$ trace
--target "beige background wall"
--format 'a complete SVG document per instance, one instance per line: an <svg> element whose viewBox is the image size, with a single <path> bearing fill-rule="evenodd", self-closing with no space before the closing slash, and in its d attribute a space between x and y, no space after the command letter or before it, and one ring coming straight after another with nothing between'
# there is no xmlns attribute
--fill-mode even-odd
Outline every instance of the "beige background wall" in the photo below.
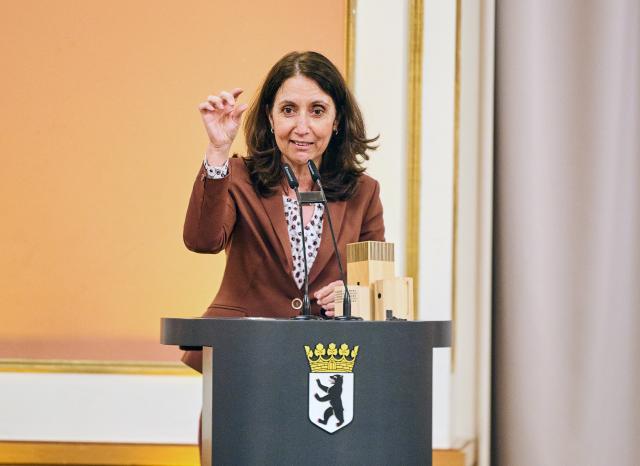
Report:
<svg viewBox="0 0 640 466"><path fill-rule="evenodd" d="M182 244L181 229L188 196L206 141L195 106L209 93L237 86L245 88L247 102L273 62L290 50L314 49L324 53L344 70L344 1L319 3L309 0L262 2L238 0L224 7L218 2L190 2L188 8L169 1L90 1L16 1L5 5L0 17L2 69L0 76L0 314L0 357L67 359L175 359L176 351L158 345L160 316L196 316L205 309L218 287L225 257L197 255L187 251Z"/></svg>

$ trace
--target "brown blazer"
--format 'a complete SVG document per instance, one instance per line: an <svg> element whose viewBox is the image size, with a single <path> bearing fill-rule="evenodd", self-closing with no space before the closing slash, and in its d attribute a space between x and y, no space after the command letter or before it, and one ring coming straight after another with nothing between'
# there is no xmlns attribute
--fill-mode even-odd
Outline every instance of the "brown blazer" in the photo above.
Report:
<svg viewBox="0 0 640 466"><path fill-rule="evenodd" d="M228 257L220 289L204 316L209 317L263 317L286 318L296 315L300 312L292 307L292 301L296 298L302 299L302 291L297 286L292 275L293 265L282 196L260 197L253 188L243 158L231 158L229 162L229 175L221 180L206 179L205 170L201 168L194 184L184 226L184 241L188 249L202 253L218 253L224 249ZM383 211L379 196L379 183L370 177L363 174L359 179L357 192L350 200L328 203L345 271L346 244L366 240L384 241ZM317 290L340 278L327 219L325 214L321 240L316 259L309 273L309 289L313 314L320 314L320 307L312 296ZM187 352L183 358L184 363L201 371L201 352Z"/></svg>

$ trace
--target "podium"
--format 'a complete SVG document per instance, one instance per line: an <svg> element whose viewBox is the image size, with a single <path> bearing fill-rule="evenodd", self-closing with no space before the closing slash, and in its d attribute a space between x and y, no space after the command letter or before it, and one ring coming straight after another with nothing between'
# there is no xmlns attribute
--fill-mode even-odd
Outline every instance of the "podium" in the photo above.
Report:
<svg viewBox="0 0 640 466"><path fill-rule="evenodd" d="M382 465L432 465L432 370L433 348L451 346L451 325L449 321L300 321L258 318L163 318L162 322L161 343L203 352L202 465Z"/></svg>

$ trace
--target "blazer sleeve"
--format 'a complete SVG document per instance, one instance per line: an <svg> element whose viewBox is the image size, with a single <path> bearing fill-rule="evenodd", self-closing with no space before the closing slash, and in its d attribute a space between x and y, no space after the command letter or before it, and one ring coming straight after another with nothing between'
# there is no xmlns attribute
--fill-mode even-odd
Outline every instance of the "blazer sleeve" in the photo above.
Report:
<svg viewBox="0 0 640 466"><path fill-rule="evenodd" d="M368 207L366 208L360 233L359 241L385 241L385 230L383 216L383 209L380 197L380 186L377 180L373 180L374 184Z"/></svg>
<svg viewBox="0 0 640 466"><path fill-rule="evenodd" d="M236 208L235 203L230 193L230 189L233 175L231 165L229 175L221 179L208 179L205 170L202 165L194 183L187 211L183 232L184 243L189 250L201 253L217 253L226 248L231 236L236 220Z"/></svg>

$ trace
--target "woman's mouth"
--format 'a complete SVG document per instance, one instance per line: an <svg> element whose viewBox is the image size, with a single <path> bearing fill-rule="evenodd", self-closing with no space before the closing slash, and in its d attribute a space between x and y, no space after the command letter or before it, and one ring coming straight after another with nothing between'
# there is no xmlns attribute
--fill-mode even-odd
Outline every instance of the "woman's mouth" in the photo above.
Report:
<svg viewBox="0 0 640 466"><path fill-rule="evenodd" d="M314 143L310 142L300 141L291 140L291 141L295 146L300 147L302 148L311 146Z"/></svg>

